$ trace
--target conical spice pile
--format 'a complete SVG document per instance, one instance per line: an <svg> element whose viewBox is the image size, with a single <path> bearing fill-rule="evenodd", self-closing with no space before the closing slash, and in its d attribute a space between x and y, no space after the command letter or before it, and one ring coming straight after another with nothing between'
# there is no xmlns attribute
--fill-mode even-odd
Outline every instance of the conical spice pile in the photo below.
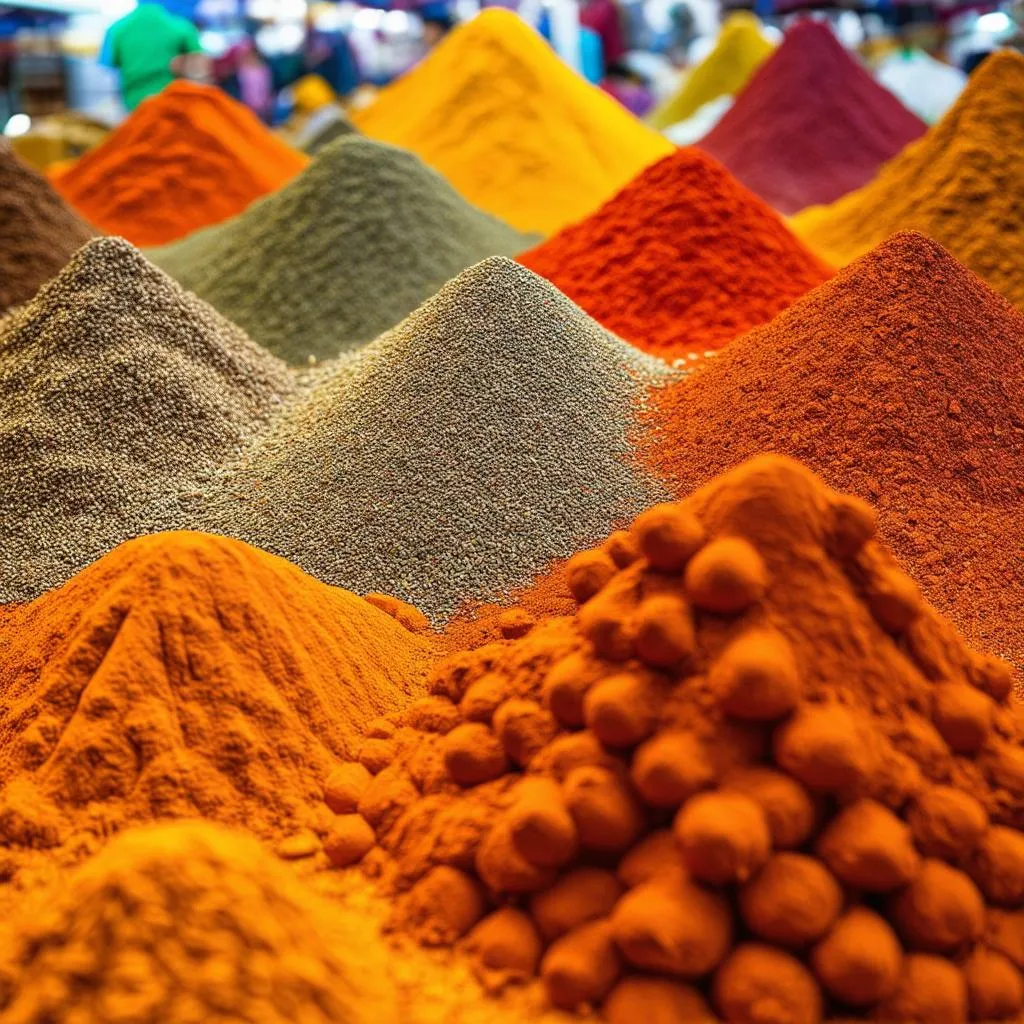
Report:
<svg viewBox="0 0 1024 1024"><path fill-rule="evenodd" d="M683 503L659 505L569 564L578 613L440 664L429 681L432 694L369 735L357 760L329 778L324 798L338 816L326 847L338 865L367 855L400 892L393 925L435 945L463 941L493 985L539 972L553 1003L569 1010L600 1003L612 1024L642 1019L659 1006L669 1019L699 1019L710 1010L732 1022L766 1019L806 1022L867 1015L879 1020L1010 1020L1024 1010L1024 833L1024 719L1010 702L1010 666L970 652L876 539L870 507L833 491L796 462L765 455L712 482Z"/></svg>

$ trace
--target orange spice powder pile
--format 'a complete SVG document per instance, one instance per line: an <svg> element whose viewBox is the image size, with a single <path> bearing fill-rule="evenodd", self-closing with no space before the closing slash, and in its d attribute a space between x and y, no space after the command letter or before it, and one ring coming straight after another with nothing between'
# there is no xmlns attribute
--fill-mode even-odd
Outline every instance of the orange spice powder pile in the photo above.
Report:
<svg viewBox="0 0 1024 1024"><path fill-rule="evenodd" d="M159 246L242 212L251 202L286 183L307 165L308 159L272 134L251 111L216 88L178 80L145 102L104 142L67 167L56 172L51 181L59 193L90 222L109 234L121 235L137 246Z"/></svg>
<svg viewBox="0 0 1024 1024"><path fill-rule="evenodd" d="M867 504L833 491L797 462L764 455L715 480L683 503L656 506L598 548L573 557L566 571L579 611L442 662L429 676L430 695L370 730L357 758L328 778L324 799L337 816L324 848L338 866L362 860L397 893L392 927L435 946L459 943L494 989L539 974L553 1004L571 1010L600 1005L610 1024L662 1019L807 1022L867 1015L883 1020L950 1021L1016 1019L1024 1009L1024 715L1012 702L1010 666L970 651L875 537L874 514Z"/></svg>
<svg viewBox="0 0 1024 1024"><path fill-rule="evenodd" d="M398 709L421 690L433 646L397 620L405 606L386 606L392 615L346 591L321 584L285 561L229 539L192 533L166 533L126 542L58 589L8 612L0 645L0 828L7 846L50 849L74 834L104 835L131 822L198 816L244 826L261 837L276 838L302 827L321 829L320 786L335 765L356 753L362 732L375 717Z"/></svg>

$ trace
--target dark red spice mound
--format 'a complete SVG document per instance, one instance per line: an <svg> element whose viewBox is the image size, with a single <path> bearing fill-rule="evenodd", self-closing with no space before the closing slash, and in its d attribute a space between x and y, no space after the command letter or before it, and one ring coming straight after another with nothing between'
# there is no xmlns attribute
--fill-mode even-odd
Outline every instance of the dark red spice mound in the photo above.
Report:
<svg viewBox="0 0 1024 1024"><path fill-rule="evenodd" d="M798 458L838 489L853 492L877 505L880 533L930 599L977 647L1024 666L1024 359L1024 316L936 243L917 233L900 233L862 257L767 324L737 339L691 378L654 396L649 459L681 496L755 454L771 450Z"/></svg>
<svg viewBox="0 0 1024 1024"><path fill-rule="evenodd" d="M666 358L718 348L747 329L762 324L830 275L830 270L793 235L774 211L736 180L717 161L694 149L681 149L648 168L594 214L518 257L521 263L552 282L603 325L644 350Z"/></svg>
<svg viewBox="0 0 1024 1024"><path fill-rule="evenodd" d="M791 27L776 52L758 69L729 111L699 145L720 160L746 185L778 210L789 215L811 205L829 203L870 181L883 163L897 154L906 144L924 133L926 125L880 84L846 51L826 25L805 19Z"/></svg>
<svg viewBox="0 0 1024 1024"><path fill-rule="evenodd" d="M19 159L7 144L0 142L0 312L31 299L41 285L52 278L65 266L77 249L96 233L73 212L42 175Z"/></svg>

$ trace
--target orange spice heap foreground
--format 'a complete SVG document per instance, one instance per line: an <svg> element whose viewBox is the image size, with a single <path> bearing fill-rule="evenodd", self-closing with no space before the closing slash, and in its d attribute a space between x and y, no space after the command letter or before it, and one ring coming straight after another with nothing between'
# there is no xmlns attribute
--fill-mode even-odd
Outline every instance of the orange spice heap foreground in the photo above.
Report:
<svg viewBox="0 0 1024 1024"><path fill-rule="evenodd" d="M52 848L73 832L103 834L130 821L199 816L242 825L261 836L276 837L303 826L321 830L320 786L338 760L355 755L361 731L378 715L399 709L418 689L432 648L392 617L349 592L319 583L285 561L229 539L192 533L166 533L126 542L61 587L9 613L0 643L0 831L7 845Z"/></svg>
<svg viewBox="0 0 1024 1024"><path fill-rule="evenodd" d="M179 80L146 101L100 145L54 175L51 181L59 193L92 223L107 233L123 236L139 247L161 245L238 214L256 199L286 183L308 164L307 158L278 139L246 107L215 88Z"/></svg>
<svg viewBox="0 0 1024 1024"><path fill-rule="evenodd" d="M717 479L683 503L656 506L598 548L573 557L568 577L581 608L575 616L543 622L519 640L498 642L446 660L429 677L430 695L369 736L356 761L329 778L324 797L339 816L325 847L337 865L353 862L379 843L368 864L392 878L400 895L393 924L434 945L463 941L493 985L539 972L552 1002L566 1009L601 1003L611 1024L702 1019L711 1010L729 1022L808 1022L867 1014L888 1021L1006 1020L1024 1011L1024 718L1011 703L1008 665L970 652L875 539L870 506L832 491L801 465L778 456L762 456Z"/></svg>
<svg viewBox="0 0 1024 1024"><path fill-rule="evenodd" d="M29 898L14 920L0 926L0 1018L7 1024L104 1024L138 1022L284 1024L381 1024L399 1019L379 946L367 940L365 921L317 898L253 837L204 822L176 822L131 829L72 874L66 885Z"/></svg>

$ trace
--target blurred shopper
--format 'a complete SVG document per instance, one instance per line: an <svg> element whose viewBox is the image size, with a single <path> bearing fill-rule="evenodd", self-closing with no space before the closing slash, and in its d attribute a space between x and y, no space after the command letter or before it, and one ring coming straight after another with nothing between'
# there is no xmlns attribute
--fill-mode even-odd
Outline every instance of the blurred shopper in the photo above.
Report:
<svg viewBox="0 0 1024 1024"><path fill-rule="evenodd" d="M194 58L202 54L197 28L187 19L172 14L158 4L143 3L111 26L104 42L105 62L119 71L121 96L125 106L131 112L146 98L161 91L180 73L195 77L201 66Z"/></svg>
<svg viewBox="0 0 1024 1024"><path fill-rule="evenodd" d="M310 11L306 23L306 36L303 52L303 68L305 73L319 75L339 97L345 97L354 92L361 83L362 77L357 59L346 35L342 32L327 33L318 29Z"/></svg>
<svg viewBox="0 0 1024 1024"><path fill-rule="evenodd" d="M621 11L614 0L584 0L580 10L580 24L584 27L592 30L601 38L603 64L608 68L621 62L627 51Z"/></svg>

